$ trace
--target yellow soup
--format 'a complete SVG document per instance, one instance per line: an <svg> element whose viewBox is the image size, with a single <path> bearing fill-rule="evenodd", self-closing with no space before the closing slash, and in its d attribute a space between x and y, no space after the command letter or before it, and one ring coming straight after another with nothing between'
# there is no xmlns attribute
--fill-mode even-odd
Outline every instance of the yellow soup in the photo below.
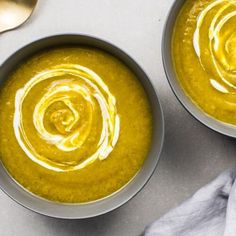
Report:
<svg viewBox="0 0 236 236"><path fill-rule="evenodd" d="M62 47L48 50L33 56L17 68L8 79L0 91L0 154L3 164L14 179L25 188L31 192L47 199L61 202L78 203L96 200L107 196L117 191L130 181L138 172L148 154L152 135L152 117L150 105L148 99L142 86L133 73L121 62L109 54L95 48L79 47Z"/></svg>
<svg viewBox="0 0 236 236"><path fill-rule="evenodd" d="M193 101L195 103L210 116L226 123L236 125L236 33L235 29L236 23L236 0L186 0L185 4L180 12L175 25L172 42L172 55L175 68L178 79L184 90Z"/></svg>

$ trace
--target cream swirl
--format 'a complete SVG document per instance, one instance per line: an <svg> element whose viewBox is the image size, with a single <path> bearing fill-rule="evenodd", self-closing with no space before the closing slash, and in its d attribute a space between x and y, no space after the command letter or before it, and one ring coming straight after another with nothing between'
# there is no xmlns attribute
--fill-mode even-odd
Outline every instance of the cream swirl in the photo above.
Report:
<svg viewBox="0 0 236 236"><path fill-rule="evenodd" d="M29 158L36 163L44 167L54 171L61 172L77 170L85 167L96 160L102 160L106 159L113 149L117 142L119 135L120 121L116 106L116 100L109 90L107 86L99 76L91 70L83 66L71 64L64 64L52 69L39 73L27 82L24 87L18 90L15 97L14 130L16 138L19 144ZM36 131L40 138L48 144L57 147L57 149L63 152L71 152L81 148L88 138L92 135L91 130L93 119L93 113L96 106L99 106L102 120L102 126L100 138L98 141L96 151L81 162L71 161L72 160L56 161L37 152L27 136L23 122L24 118L22 110L25 99L33 88L41 82L49 80L49 84L42 96L35 106L32 116L33 123ZM61 103L64 105L59 108L54 109L49 116L50 123L54 125L55 129L58 133L52 132L45 125L45 119L48 109L56 103ZM84 117L83 111L75 101L82 100L86 104L87 114L86 119L78 125L82 115Z"/></svg>
<svg viewBox="0 0 236 236"><path fill-rule="evenodd" d="M232 26L236 25L236 0L217 0L210 3L202 10L197 19L196 29L193 38L193 44L197 57L198 57L202 67L205 71L211 75L210 83L219 92L231 94L235 94L236 84L236 35L235 28Z"/></svg>

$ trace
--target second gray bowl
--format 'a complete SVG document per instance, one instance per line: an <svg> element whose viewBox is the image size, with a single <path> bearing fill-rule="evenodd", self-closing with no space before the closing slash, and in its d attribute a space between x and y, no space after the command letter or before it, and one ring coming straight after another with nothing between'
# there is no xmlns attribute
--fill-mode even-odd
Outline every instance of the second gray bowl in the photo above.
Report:
<svg viewBox="0 0 236 236"><path fill-rule="evenodd" d="M164 29L163 33L162 44L162 55L163 63L166 75L169 83L174 93L183 106L185 107L187 111L203 124L212 129L218 132L228 136L236 138L236 126L231 125L217 120L209 116L202 110L194 104L191 100L186 94L179 83L174 70L172 59L171 45L172 39L172 35L176 20L179 13L185 2L185 0L176 0L172 6L168 15Z"/></svg>

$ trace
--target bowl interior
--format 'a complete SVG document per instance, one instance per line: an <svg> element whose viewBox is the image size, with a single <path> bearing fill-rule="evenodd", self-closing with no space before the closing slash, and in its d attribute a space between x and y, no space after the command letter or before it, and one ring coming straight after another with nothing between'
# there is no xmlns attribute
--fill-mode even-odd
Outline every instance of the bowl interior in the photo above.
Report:
<svg viewBox="0 0 236 236"><path fill-rule="evenodd" d="M169 13L167 19L164 29L162 41L162 53L163 63L166 75L170 85L173 91L178 99L181 103L195 118L208 127L218 132L231 137L236 137L236 126L231 125L217 120L209 116L192 102L192 101L186 94L182 88L176 77L173 67L171 48L172 36L173 30L175 25L176 19L182 7L186 0L176 0L171 8Z"/></svg>
<svg viewBox="0 0 236 236"><path fill-rule="evenodd" d="M65 218L78 219L91 217L106 213L122 205L135 195L145 184L151 176L159 160L164 138L164 123L162 109L156 93L149 79L140 67L125 53L116 47L102 40L88 36L82 35L58 35L39 40L28 45L16 52L5 61L1 67L0 72L0 86L11 72L19 63L23 61L32 54L43 49L55 46L68 45L83 45L95 47L104 50L118 58L126 64L136 75L145 89L149 98L151 104L153 116L153 136L152 143L149 155L142 168L132 181L123 188L114 194L104 199L89 203L83 204L65 204L48 201L38 197L26 191L13 180L5 170L1 162L0 165L0 188L12 198L20 204L36 212L46 215L59 218Z"/></svg>

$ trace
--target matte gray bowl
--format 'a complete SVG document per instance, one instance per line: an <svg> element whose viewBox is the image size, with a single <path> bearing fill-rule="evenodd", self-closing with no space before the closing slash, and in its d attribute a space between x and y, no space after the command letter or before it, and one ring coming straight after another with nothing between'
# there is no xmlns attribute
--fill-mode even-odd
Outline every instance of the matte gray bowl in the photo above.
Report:
<svg viewBox="0 0 236 236"><path fill-rule="evenodd" d="M139 192L151 176L154 171L159 159L164 139L164 121L161 106L157 95L154 88L144 71L139 67L135 61L131 59L128 55L116 47L102 40L88 36L82 35L58 35L39 40L24 47L8 58L3 64L0 69L0 87L4 81L15 67L26 59L31 55L46 48L64 45L82 45L89 46L101 49L113 55L122 61L134 72L146 91L149 98L152 109L153 119L153 137L150 152L142 168L132 181L119 191L108 197L94 202L82 204L66 204L58 203L42 199L26 191L12 179L6 171L1 162L0 167L0 186L4 192L17 202L27 208L44 215L60 218L79 219L91 217L103 214L121 206Z"/></svg>
<svg viewBox="0 0 236 236"><path fill-rule="evenodd" d="M168 79L170 85L177 98L190 114L192 114L195 118L208 127L218 132L231 137L236 137L236 126L224 123L213 118L209 116L192 102L190 98L186 95L176 77L173 67L171 52L171 44L173 29L178 15L182 7L186 0L176 0L173 5L168 15L166 23L164 29L162 41L162 55L163 63L166 75Z"/></svg>

